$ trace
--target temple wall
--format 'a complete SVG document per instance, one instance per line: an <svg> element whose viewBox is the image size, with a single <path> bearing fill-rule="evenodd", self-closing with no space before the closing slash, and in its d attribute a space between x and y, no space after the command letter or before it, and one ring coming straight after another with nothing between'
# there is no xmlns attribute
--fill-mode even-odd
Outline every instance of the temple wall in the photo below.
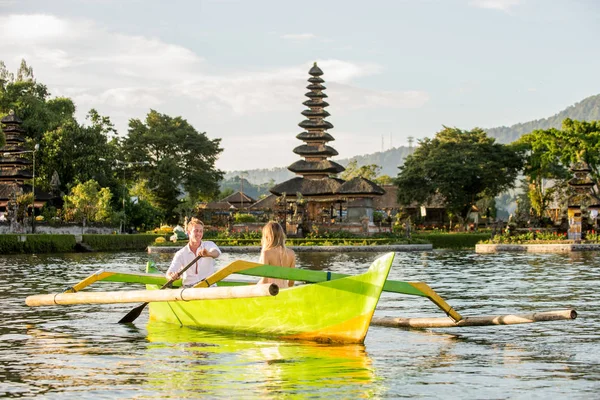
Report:
<svg viewBox="0 0 600 400"><path fill-rule="evenodd" d="M74 235L89 234L112 234L119 231L119 227L104 227L88 226L84 227L81 225L53 226L45 225L41 223L36 223L35 228L35 234L70 234ZM19 233L31 233L31 225L20 226L17 231L12 231L10 224L6 222L2 222L0 225L0 234Z"/></svg>
<svg viewBox="0 0 600 400"><path fill-rule="evenodd" d="M391 232L391 228L388 226L377 226L371 222L367 223L363 223L357 222L338 223L330 224L315 224L316 227L318 227L320 233L327 232L337 232L339 231L348 232L359 235L370 235L378 233L387 233Z"/></svg>
<svg viewBox="0 0 600 400"><path fill-rule="evenodd" d="M235 224L231 226L231 232L235 233L250 232L261 232L262 228L265 224L265 223L260 222L262 223L251 223L239 224Z"/></svg>
<svg viewBox="0 0 600 400"><path fill-rule="evenodd" d="M348 222L361 222L366 216L371 224L373 221L373 198L360 198L358 199L354 199L349 201L347 205L347 218Z"/></svg>

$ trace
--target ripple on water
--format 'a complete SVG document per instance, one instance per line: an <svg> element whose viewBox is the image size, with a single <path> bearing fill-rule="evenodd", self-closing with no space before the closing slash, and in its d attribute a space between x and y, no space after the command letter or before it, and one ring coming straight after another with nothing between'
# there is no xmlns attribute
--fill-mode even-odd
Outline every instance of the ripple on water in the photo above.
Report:
<svg viewBox="0 0 600 400"><path fill-rule="evenodd" d="M597 288L600 264L596 253L564 255L550 254L477 254L467 251L433 251L397 254L389 279L424 281L441 294L456 310L466 315L525 313L575 307L580 317L574 321L492 327L452 328L421 331L372 327L364 345L338 346L276 341L206 332L164 324L147 324L145 313L132 325L121 326L115 322L132 308L128 305L109 305L27 308L23 299L30 294L58 292L99 269L142 271L148 256L139 253L0 256L1 309L0 326L0 397L87 398L217 398L224 397L263 398L267 397L355 398L359 397L416 398L593 398L600 390L600 353L597 349L600 299ZM352 274L366 270L376 255L372 253L298 253L298 267ZM376 312L380 316L443 316L437 307L424 298L384 293ZM258 254L224 254L218 265L223 266L237 258L257 261ZM171 257L158 257L158 267L166 269ZM101 289L121 287L116 283ZM342 307L333 303L323 307Z"/></svg>

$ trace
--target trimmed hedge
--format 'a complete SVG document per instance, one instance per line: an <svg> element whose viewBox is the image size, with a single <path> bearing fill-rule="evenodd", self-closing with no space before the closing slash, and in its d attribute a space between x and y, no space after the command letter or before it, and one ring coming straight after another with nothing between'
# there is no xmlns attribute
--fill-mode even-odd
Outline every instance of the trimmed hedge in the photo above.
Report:
<svg viewBox="0 0 600 400"><path fill-rule="evenodd" d="M88 245L95 251L109 251L132 250L144 251L151 243L152 245L157 237L164 237L164 235L156 234L134 234L130 235L100 234L84 234L82 238L82 242Z"/></svg>
<svg viewBox="0 0 600 400"><path fill-rule="evenodd" d="M435 249L453 249L474 248L479 241L489 239L489 233L415 233L410 240L396 237L376 238L320 238L288 239L286 243L290 246L369 246L393 244L414 244L431 243ZM0 254L74 252L76 244L74 235L48 234L0 234ZM164 237L163 234L105 235L90 234L83 236L83 242L96 251L119 251L124 250L143 251L150 245L161 246L153 241L158 237ZM252 239L216 239L211 239L220 246L260 246L260 238ZM167 246L184 246L188 241L178 241L177 243L167 242L162 245ZM21 241L21 237L25 237L25 241Z"/></svg>
<svg viewBox="0 0 600 400"><path fill-rule="evenodd" d="M24 235L16 234L2 234L0 237L0 254L37 253L54 253L71 252L75 251L75 246L76 243L74 235L66 235L28 234ZM21 237L25 237L25 241L21 241Z"/></svg>
<svg viewBox="0 0 600 400"><path fill-rule="evenodd" d="M23 242L20 241L20 235L12 234L2 234L0 237L0 254L8 254L23 253Z"/></svg>
<svg viewBox="0 0 600 400"><path fill-rule="evenodd" d="M419 239L415 239L407 240L403 238L348 238L344 239L324 238L304 238L300 239L294 238L288 238L286 242L286 246L369 246L395 244L424 244L429 242ZM219 246L260 246L261 242L260 238L254 239L220 239L214 238L210 240L215 242ZM163 247L175 246L180 247L185 245L188 241L183 240L175 242L155 243L151 245Z"/></svg>
<svg viewBox="0 0 600 400"><path fill-rule="evenodd" d="M27 240L23 244L25 253L57 253L70 252L74 251L76 243L75 236L73 235L47 235L41 234L39 235L33 234L27 236Z"/></svg>
<svg viewBox="0 0 600 400"><path fill-rule="evenodd" d="M73 252L77 251L75 235L61 234L0 234L0 254L15 254L24 253L28 254L39 253L56 253ZM96 251L116 251L125 250L144 251L157 237L161 237L164 235L148 234L122 235L103 235L89 234L83 236L83 242ZM20 240L23 236L24 241Z"/></svg>
<svg viewBox="0 0 600 400"><path fill-rule="evenodd" d="M475 246L479 241L490 239L490 233L415 233L411 236L416 239L422 239L432 244L434 249L456 249L475 248Z"/></svg>

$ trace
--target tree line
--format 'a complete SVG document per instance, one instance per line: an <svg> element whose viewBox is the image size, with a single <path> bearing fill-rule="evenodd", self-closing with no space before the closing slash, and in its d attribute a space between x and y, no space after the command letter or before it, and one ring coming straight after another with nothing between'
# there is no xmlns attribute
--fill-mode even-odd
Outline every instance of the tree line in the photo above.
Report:
<svg viewBox="0 0 600 400"><path fill-rule="evenodd" d="M85 122L78 121L75 115L76 106L71 98L52 96L46 85L36 81L32 68L23 60L16 74L10 72L0 60L0 116L7 115L11 109L22 120L27 149L34 149L35 144L40 144L36 154L36 187L46 192L58 192L64 200L64 207L49 205L42 211L48 216L66 221L113 222L127 218L128 226L153 227L162 222L175 222L195 204L199 201L218 197L223 172L215 168L215 162L223 150L220 146L221 139L210 139L205 132L199 132L181 116L173 117L151 109L144 120L133 118L129 120L127 134L118 135L109 117L100 115L95 109L89 110ZM0 135L0 145L4 146L4 135Z"/></svg>
<svg viewBox="0 0 600 400"><path fill-rule="evenodd" d="M597 184L600 174L600 121L578 121L567 118L563 121L561 129L539 129L528 133L510 144L499 144L478 127L468 131L455 128L445 127L431 139L422 139L414 153L407 157L395 181L398 186L398 202L403 205L425 204L433 200L436 195L442 195L449 216L464 223L474 207L493 216L495 209L495 197L521 184L523 189L516 213L533 225L547 222L546 212L552 201L557 200L565 211L570 194L568 181L574 177L570 169L573 164L584 162L589 166L591 180ZM590 189L595 196L598 188L594 186ZM552 183L544 186L544 181Z"/></svg>
<svg viewBox="0 0 600 400"><path fill-rule="evenodd" d="M220 138L210 139L205 132L199 132L181 116L173 117L151 109L144 120L133 118L129 120L127 134L118 135L109 117L100 115L94 108L88 111L85 122L78 121L75 116L76 107L71 98L51 96L48 88L35 80L32 68L23 61L16 74L11 74L0 60L0 116L13 110L23 122L27 147L33 150L35 143L40 145L36 155L36 187L47 192L56 191L65 204L48 204L43 211L45 216L66 221L115 222L126 220L128 226L151 228L162 222L175 223L190 215L199 201L217 200L223 196L219 186L225 174L214 166L222 151ZM600 173L600 121L579 121L565 118L561 128L536 129L508 144L500 144L479 127L469 130L445 127L431 139L421 139L412 153L406 156L397 176L380 175L381 168L378 164L359 165L356 160L349 162L340 178L347 180L360 175L381 185L394 184L398 186L398 202L402 205L426 204L439 195L443 196L449 216L464 222L475 205L495 213L494 198L519 184L521 176L525 189L520 205L530 218L542 220L551 201L558 195L567 196L567 180L573 177L568 168L575 162L584 161L592 170L592 177L596 183ZM225 190L225 194L250 183L238 175ZM550 189L544 186L544 180L555 182ZM4 135L0 135L0 145L4 145ZM257 196L265 188L258 187Z"/></svg>

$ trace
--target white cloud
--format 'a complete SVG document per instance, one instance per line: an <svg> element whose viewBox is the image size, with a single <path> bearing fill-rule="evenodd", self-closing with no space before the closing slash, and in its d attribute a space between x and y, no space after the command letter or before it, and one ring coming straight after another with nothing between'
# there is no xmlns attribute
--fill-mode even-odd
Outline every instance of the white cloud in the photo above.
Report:
<svg viewBox="0 0 600 400"><path fill-rule="evenodd" d="M517 6L521 3L521 0L471 0L470 4L477 7L490 9L494 9L503 11L508 12L512 7Z"/></svg>
<svg viewBox="0 0 600 400"><path fill-rule="evenodd" d="M281 141L277 138L284 132L293 132L284 141L295 140L296 124L301 121L305 89L313 61L279 68L265 68L259 71L242 68L222 74L209 73L209 62L185 47L155 39L112 32L88 20L75 20L39 14L35 15L7 15L0 26L0 55L10 69L16 70L22 57L33 67L37 79L47 85L54 96L70 96L75 101L81 121L91 107L111 118L120 132L125 133L129 118L143 118L150 108L172 115L181 115L202 132L206 130L211 137L221 137L226 150L222 157L223 161L239 162L239 154L247 154L248 142L233 139L240 134L252 137L257 158L265 162ZM358 87L354 82L360 78L381 74L385 68L375 63L352 62L336 59L324 59L316 61L323 70L328 92L338 110L355 110L373 108L420 108L428 99L427 93L416 91L379 91ZM289 158L288 150L276 151ZM221 168L229 168L220 163Z"/></svg>
<svg viewBox="0 0 600 400"><path fill-rule="evenodd" d="M377 64L371 63L363 63L359 64L338 60L323 60L317 62L317 65L324 70L324 76L322 77L328 81L334 81L340 83L346 83L356 78L380 74L383 70L383 68Z"/></svg>
<svg viewBox="0 0 600 400"><path fill-rule="evenodd" d="M14 41L20 44L36 43L38 44L50 42L62 37L69 31L68 25L65 21L53 16L47 15L40 14L36 15L12 15L5 19L4 23L0 27L1 36L9 41Z"/></svg>
<svg viewBox="0 0 600 400"><path fill-rule="evenodd" d="M305 33L301 34L285 34L281 36L282 39L291 40L307 40L316 38L317 37L313 34L309 33Z"/></svg>
<svg viewBox="0 0 600 400"><path fill-rule="evenodd" d="M186 48L138 36L130 36L109 32L90 21L63 19L54 16L38 14L39 15L9 15L0 26L0 35L3 39L0 45L1 54L7 63L11 61L16 64L24 57L34 70L59 79L59 84L66 80L71 81L84 80L91 86L119 85L124 81L129 83L154 81L175 82L194 76L203 65L203 60Z"/></svg>
<svg viewBox="0 0 600 400"><path fill-rule="evenodd" d="M174 86L173 90L200 101L210 103L212 107L219 110L228 109L237 115L246 115L255 113L297 109L299 104L305 100L303 97L309 76L306 72L312 67L309 63L293 67L274 69L260 73L239 71L229 76L201 76ZM421 106L427 99L426 95L420 92L379 92L366 90L350 85L350 80L379 73L383 70L376 64L359 64L336 60L321 60L316 63L325 71L323 77L329 93L336 93L336 101L338 105L353 108L379 107L402 108L412 108Z"/></svg>

